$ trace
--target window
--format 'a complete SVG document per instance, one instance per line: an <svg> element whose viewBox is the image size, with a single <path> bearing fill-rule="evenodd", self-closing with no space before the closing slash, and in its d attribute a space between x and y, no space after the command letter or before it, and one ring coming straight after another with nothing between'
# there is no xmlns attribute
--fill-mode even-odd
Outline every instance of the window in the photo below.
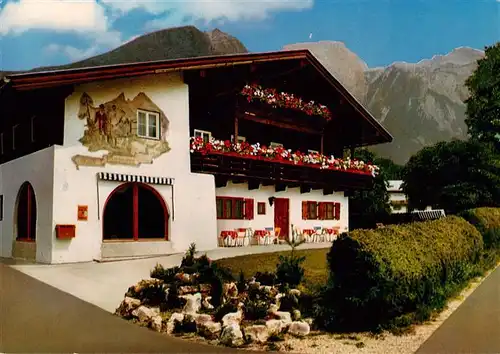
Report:
<svg viewBox="0 0 500 354"><path fill-rule="evenodd" d="M254 207L253 199L249 199L229 197L217 197L216 199L217 219L245 219L249 220L253 219Z"/></svg>
<svg viewBox="0 0 500 354"><path fill-rule="evenodd" d="M14 151L16 147L15 143L16 143L15 139L16 135L16 131L19 125L17 124L12 127L12 148Z"/></svg>
<svg viewBox="0 0 500 354"><path fill-rule="evenodd" d="M137 123L138 121L137 130L137 135L140 137L154 139L160 139L159 115L158 113L139 110L137 112Z"/></svg>
<svg viewBox="0 0 500 354"><path fill-rule="evenodd" d="M303 220L317 219L322 220L340 220L340 203L328 202L302 201L302 216Z"/></svg>
<svg viewBox="0 0 500 354"><path fill-rule="evenodd" d="M302 218L303 220L316 219L318 218L317 207L318 209L318 203L314 201L303 201L302 204Z"/></svg>
<svg viewBox="0 0 500 354"><path fill-rule="evenodd" d="M275 142L270 142L270 147L273 148L279 147L283 147L283 144Z"/></svg>
<svg viewBox="0 0 500 354"><path fill-rule="evenodd" d="M239 143L245 142L246 141L246 137L242 136L238 136L237 141ZM234 141L234 135L231 135L231 141Z"/></svg>
<svg viewBox="0 0 500 354"><path fill-rule="evenodd" d="M260 215L265 215L266 213L266 206L265 202L258 202L257 207L257 214Z"/></svg>
<svg viewBox="0 0 500 354"><path fill-rule="evenodd" d="M194 137L201 137L205 143L209 142L211 138L211 132L207 131L199 130L195 129L194 132Z"/></svg>

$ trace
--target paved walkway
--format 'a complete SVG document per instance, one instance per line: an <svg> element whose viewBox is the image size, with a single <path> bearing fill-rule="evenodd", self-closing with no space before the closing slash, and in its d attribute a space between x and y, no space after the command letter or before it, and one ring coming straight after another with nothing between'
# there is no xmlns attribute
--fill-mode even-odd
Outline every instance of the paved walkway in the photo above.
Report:
<svg viewBox="0 0 500 354"><path fill-rule="evenodd" d="M10 353L14 352L31 353L150 353L222 353L237 352L233 349L210 346L186 341L142 328L110 314L92 305L34 279L0 262L0 353Z"/></svg>
<svg viewBox="0 0 500 354"><path fill-rule="evenodd" d="M168 256L160 257L100 263L95 262L57 265L25 264L15 264L11 266L32 277L99 307L109 312L114 312L122 300L128 288L142 279L149 278L150 271L158 262L165 267L178 266L184 254L177 254ZM250 254L274 252L291 249L288 245L270 245L261 246L222 248L206 252L211 259L217 259ZM298 249L315 248L323 248L330 247L332 243L319 243L317 244L302 244Z"/></svg>
<svg viewBox="0 0 500 354"><path fill-rule="evenodd" d="M483 354L490 353L500 354L500 266L489 275L489 276L439 328L434 333L419 349L416 353L418 354L431 353L435 354L440 353L479 353Z"/></svg>

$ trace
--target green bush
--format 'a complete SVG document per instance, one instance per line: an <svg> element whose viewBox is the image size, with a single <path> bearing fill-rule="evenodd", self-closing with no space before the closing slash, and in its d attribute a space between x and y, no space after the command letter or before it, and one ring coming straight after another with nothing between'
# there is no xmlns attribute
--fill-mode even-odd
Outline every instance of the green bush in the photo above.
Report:
<svg viewBox="0 0 500 354"><path fill-rule="evenodd" d="M283 287L289 286L290 287L295 287L301 283L304 277L305 270L303 264L306 258L305 256L297 256L294 249L306 241L294 242L289 240L285 240L292 249L289 255L279 255L278 257L279 261L276 267L276 275L277 281Z"/></svg>
<svg viewBox="0 0 500 354"><path fill-rule="evenodd" d="M413 223L405 225L390 226L373 230L356 230L344 235L334 242L327 257L330 270L329 286L323 291L321 300L316 309L317 322L329 330L345 331L376 330L405 326L411 323L427 319L433 310L440 309L446 304L446 299L464 287L469 279L477 274L477 265L481 258L483 249L482 237L476 228L460 217L450 216L439 220Z"/></svg>
<svg viewBox="0 0 500 354"><path fill-rule="evenodd" d="M483 240L485 249L491 249L500 250L500 208L488 208L478 208L469 210L462 212L460 216L476 227L483 237Z"/></svg>

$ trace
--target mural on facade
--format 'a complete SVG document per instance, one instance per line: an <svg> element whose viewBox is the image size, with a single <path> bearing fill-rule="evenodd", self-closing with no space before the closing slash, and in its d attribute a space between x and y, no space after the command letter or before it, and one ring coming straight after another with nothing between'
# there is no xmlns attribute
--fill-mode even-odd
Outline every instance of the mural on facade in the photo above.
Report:
<svg viewBox="0 0 500 354"><path fill-rule="evenodd" d="M165 114L145 93L141 92L131 100L126 99L123 92L113 100L97 105L89 94L83 93L80 99L78 118L85 121L85 127L84 134L80 141L91 152L105 150L109 152L102 157L79 155L73 156L72 161L76 164L77 168L82 165L89 166L103 166L107 163L112 164L140 165L142 163L151 163L154 159L170 150L166 137L169 123ZM139 130L138 112L142 112L142 117L151 116L142 122ZM142 135L150 135L151 137L140 137L138 131L142 131ZM153 119L157 116L159 120Z"/></svg>

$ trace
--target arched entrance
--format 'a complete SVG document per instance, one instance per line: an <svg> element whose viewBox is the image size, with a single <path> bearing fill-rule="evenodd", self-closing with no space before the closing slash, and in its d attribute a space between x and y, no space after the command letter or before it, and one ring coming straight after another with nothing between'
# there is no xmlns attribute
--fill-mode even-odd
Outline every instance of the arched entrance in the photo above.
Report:
<svg viewBox="0 0 500 354"><path fill-rule="evenodd" d="M36 235L37 213L37 206L35 194L32 185L28 182L24 182L20 188L17 197L14 216L15 230L14 228L15 241L13 247L13 258L36 259Z"/></svg>
<svg viewBox="0 0 500 354"><path fill-rule="evenodd" d="M168 239L168 222L169 216L167 207L161 195L153 188L145 184L133 182L124 184L119 186L110 194L105 204L103 214L103 240L109 240Z"/></svg>

